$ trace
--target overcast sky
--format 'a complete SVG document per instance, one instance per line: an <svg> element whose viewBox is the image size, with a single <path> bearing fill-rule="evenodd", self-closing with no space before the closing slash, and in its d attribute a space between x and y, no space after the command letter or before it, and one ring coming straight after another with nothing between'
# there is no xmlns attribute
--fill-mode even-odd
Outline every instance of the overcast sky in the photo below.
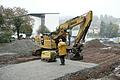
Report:
<svg viewBox="0 0 120 80"><path fill-rule="evenodd" d="M60 15L74 15L76 16L86 12L89 10L93 10L94 14L97 15L104 14L113 15L115 17L120 17L120 12L119 7L120 9L120 0L0 0L0 4L5 6L6 7L16 7L14 6L26 8L27 11L28 9L29 13L38 12L58 12L62 14Z"/></svg>
<svg viewBox="0 0 120 80"><path fill-rule="evenodd" d="M90 10L92 10L94 15L98 15L98 16L102 14L112 15L112 16L120 18L120 9L119 11L120 5L120 0L0 0L0 4L4 6L5 7L21 7L26 9L26 11L27 9L29 13L37 13L52 12L56 12L60 13L60 16L77 16L85 13L89 11Z"/></svg>

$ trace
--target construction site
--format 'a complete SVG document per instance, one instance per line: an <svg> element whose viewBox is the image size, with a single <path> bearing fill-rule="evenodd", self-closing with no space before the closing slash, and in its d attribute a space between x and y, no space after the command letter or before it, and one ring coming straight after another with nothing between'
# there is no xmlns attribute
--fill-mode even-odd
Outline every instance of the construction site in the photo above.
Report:
<svg viewBox="0 0 120 80"><path fill-rule="evenodd" d="M1 73L0 79L3 80L10 80L14 79L19 80L25 79L26 80L32 79L37 80L42 79L43 76L43 79L44 80L54 79L59 80L95 80L99 79L104 80L119 80L119 76L118 78L114 73L116 67L117 68L120 64L120 45L118 44L112 43L112 42L108 44L108 43L106 44L100 43L100 41L96 39L97 40L92 40L85 43L85 46L82 52L83 54L83 60L70 62L72 61L67 61L65 66L60 66L59 64L59 60L58 58L56 62L52 62L46 63L48 62L41 61L39 56L32 56L32 47L33 47L37 46L30 40L24 40L16 41L12 43L9 43L6 47L6 44L2 44L2 46L0 46L1 55L0 56L0 75ZM49 73L50 74L45 73L46 76L43 75L44 72L47 72ZM45 78L44 77L47 77L47 75L49 76L47 79ZM67 73L67 70L71 71ZM53 74L51 77L48 75L50 75ZM15 52L19 54L14 54ZM63 71L64 73L62 74L61 72ZM43 68L47 68L47 70L45 69ZM60 76L56 76L56 75L59 75ZM10 53L8 53L9 50ZM53 71L50 70L54 69L53 70ZM58 71L59 73L56 72ZM61 73L62 75L59 74ZM42 76L41 75L39 74L42 74ZM17 69L16 67L17 65ZM28 68L28 72L27 70ZM37 77L38 75L38 79ZM7 51L6 50L7 48ZM63 69L60 69L61 68ZM23 75L25 76L22 76Z"/></svg>
<svg viewBox="0 0 120 80"><path fill-rule="evenodd" d="M47 19L47 15L57 15L61 13L28 13L24 8L16 7L12 8L8 8L1 6L0 7L0 80L120 80L120 24L120 18L115 18L107 15L98 17L94 14L95 11L90 10L84 13L81 13L81 15L74 17L62 17L59 21L60 23L56 26L54 31L52 31L53 27L47 26L46 27ZM38 18L39 25L36 31L35 30L35 17ZM52 21L51 19L51 24L53 24Z"/></svg>

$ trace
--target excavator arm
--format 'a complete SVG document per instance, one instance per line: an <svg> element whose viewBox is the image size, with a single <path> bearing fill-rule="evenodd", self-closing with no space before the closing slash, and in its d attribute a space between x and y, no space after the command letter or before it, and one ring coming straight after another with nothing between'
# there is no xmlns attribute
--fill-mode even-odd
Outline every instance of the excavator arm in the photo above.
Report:
<svg viewBox="0 0 120 80"><path fill-rule="evenodd" d="M84 21L84 17L82 16L78 16L74 18L67 21L59 26L60 27L56 30L56 34L58 34L53 38L55 39L59 38L59 37L64 35L68 29L71 29L76 26L80 24Z"/></svg>
<svg viewBox="0 0 120 80"><path fill-rule="evenodd" d="M79 60L83 59L83 55L80 53L82 50L83 45L82 42L84 42L85 37L87 33L91 23L93 14L92 15L92 11L89 11L86 15L85 17L84 15L84 21L80 26L80 28L76 38L75 39L74 44L72 48L72 51L75 55L72 57L70 58L73 60Z"/></svg>
<svg viewBox="0 0 120 80"><path fill-rule="evenodd" d="M66 33L68 29L71 29L77 26L78 25L80 25L80 29L75 40L74 45L78 44L78 42L79 44L82 38L84 40L85 37L91 23L92 19L92 11L88 11L90 12L84 14L80 16L74 17L76 18L71 19L60 25L58 29L56 30L55 34L56 34L53 38L54 40L58 40L59 38L64 37L66 38Z"/></svg>
<svg viewBox="0 0 120 80"><path fill-rule="evenodd" d="M84 15L84 21L80 26L80 28L76 38L74 44L75 45L80 43L81 39L84 40L81 42L85 42L84 41L86 34L87 33L91 23L92 19L92 11L89 11L86 15L85 17Z"/></svg>
<svg viewBox="0 0 120 80"><path fill-rule="evenodd" d="M80 28L78 33L75 39L73 46L71 50L72 50L72 53L76 54L70 59L75 60L81 60L82 58L80 54L80 53L82 50L83 44L82 43L84 40L90 26L92 19L92 15L93 17L92 11L89 11L89 12L80 16L78 16L65 22L66 23L61 24L56 32L57 36L56 34L53 39L58 43L57 41L59 41L57 40L61 38L64 39L66 38L66 34L68 29L73 29L71 28L78 26L76 25L80 25Z"/></svg>

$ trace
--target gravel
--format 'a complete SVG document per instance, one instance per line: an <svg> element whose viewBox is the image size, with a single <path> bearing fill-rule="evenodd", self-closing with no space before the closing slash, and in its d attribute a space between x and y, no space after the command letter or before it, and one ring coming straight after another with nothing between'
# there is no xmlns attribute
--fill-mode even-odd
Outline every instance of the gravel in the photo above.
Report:
<svg viewBox="0 0 120 80"><path fill-rule="evenodd" d="M28 61L36 59L38 59L38 57L34 57L32 56L32 52L34 48L39 48L39 45L35 44L36 43L29 39L24 39L22 40L17 40L13 42L9 43L1 43L0 46L0 67L3 67L10 64L14 64Z"/></svg>
<svg viewBox="0 0 120 80"><path fill-rule="evenodd" d="M18 53L23 54L27 54L31 53L34 48L36 48L40 47L31 40L27 39L22 39L24 40L17 40L13 42L7 44L5 43L6 44L1 44L0 47L0 54L4 53L2 54L11 53L16 53L20 54Z"/></svg>

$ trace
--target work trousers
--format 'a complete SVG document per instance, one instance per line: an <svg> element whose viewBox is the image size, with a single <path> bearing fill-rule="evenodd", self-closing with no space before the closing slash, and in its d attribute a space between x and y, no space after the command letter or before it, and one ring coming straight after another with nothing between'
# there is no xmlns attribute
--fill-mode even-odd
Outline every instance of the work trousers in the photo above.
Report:
<svg viewBox="0 0 120 80"><path fill-rule="evenodd" d="M61 55L59 56L60 58L61 64L64 65L65 63L65 56L67 55Z"/></svg>

